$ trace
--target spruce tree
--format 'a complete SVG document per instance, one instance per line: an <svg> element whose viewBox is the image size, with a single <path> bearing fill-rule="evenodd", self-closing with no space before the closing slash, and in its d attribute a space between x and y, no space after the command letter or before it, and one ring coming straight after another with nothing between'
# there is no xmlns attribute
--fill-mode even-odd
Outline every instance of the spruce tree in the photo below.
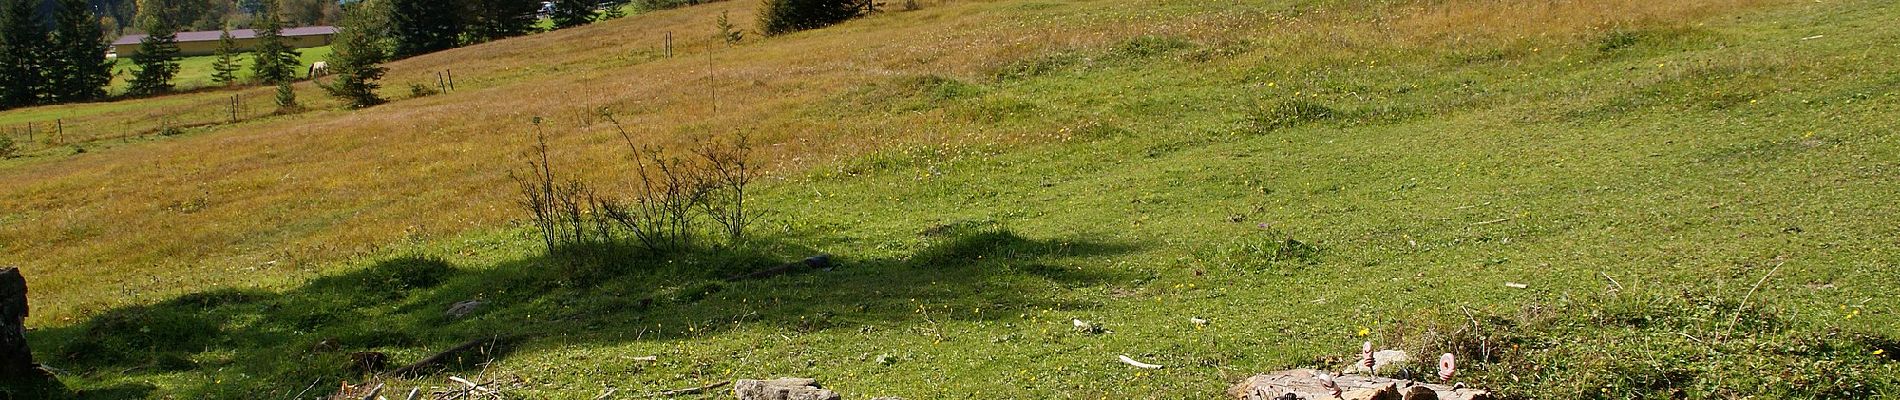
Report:
<svg viewBox="0 0 1900 400"><path fill-rule="evenodd" d="M145 28L147 35L141 40L139 51L130 57L138 68L130 82L128 93L136 95L150 95L170 91L173 87L171 80L175 77L179 69L178 58L179 50L176 39L176 29L167 18L157 15L146 16Z"/></svg>
<svg viewBox="0 0 1900 400"><path fill-rule="evenodd" d="M764 0L759 12L759 31L768 37L805 30L826 27L855 17L864 11L866 4L864 0Z"/></svg>
<svg viewBox="0 0 1900 400"><path fill-rule="evenodd" d="M216 83L222 85L233 85L237 80L235 73L240 67L237 62L236 55L239 51L234 38L227 27L221 33L219 46L216 51L216 58L212 66L213 70L212 80Z"/></svg>
<svg viewBox="0 0 1900 400"><path fill-rule="evenodd" d="M98 19L85 0L58 0L55 15L55 30L51 38L53 53L48 59L49 64L46 73L51 99L56 102L74 102L95 100L106 96L105 87L110 83L112 63L104 57L108 46L103 36Z"/></svg>
<svg viewBox="0 0 1900 400"><path fill-rule="evenodd" d="M346 101L352 109L374 106L385 101L377 95L378 83L386 71L380 64L386 60L385 52L371 33L363 24L367 16L355 6L346 12L331 58L331 68L337 77L324 87L329 93Z"/></svg>
<svg viewBox="0 0 1900 400"><path fill-rule="evenodd" d="M593 0L554 0L554 8L550 17L556 30L585 25L592 22L595 17L595 7L599 4Z"/></svg>
<svg viewBox="0 0 1900 400"><path fill-rule="evenodd" d="M5 2L0 7L0 109L29 106L40 103L48 87L42 68L48 44L48 38L38 16L35 0L0 0Z"/></svg>
<svg viewBox="0 0 1900 400"><path fill-rule="evenodd" d="M408 57L452 48L456 46L462 31L462 27L456 17L459 13L458 2L438 0L391 0L389 20L392 34L395 44L394 49L397 57ZM492 2L497 0L470 0L471 3Z"/></svg>
<svg viewBox="0 0 1900 400"><path fill-rule="evenodd" d="M539 0L465 0L460 14L465 16L466 20L463 24L464 37L470 42L484 42L524 35L534 31L538 22Z"/></svg>
<svg viewBox="0 0 1900 400"><path fill-rule="evenodd" d="M296 70L301 66L298 51L290 47L281 33L283 25L279 0L264 0L264 13L259 14L253 22L257 37L256 44L253 54L253 76L258 82L274 84L295 81Z"/></svg>

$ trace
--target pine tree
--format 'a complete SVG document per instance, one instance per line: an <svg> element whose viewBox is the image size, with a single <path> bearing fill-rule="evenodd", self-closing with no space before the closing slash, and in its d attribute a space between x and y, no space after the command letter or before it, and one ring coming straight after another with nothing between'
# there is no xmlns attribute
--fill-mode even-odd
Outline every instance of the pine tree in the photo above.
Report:
<svg viewBox="0 0 1900 400"><path fill-rule="evenodd" d="M5 2L0 7L0 109L29 106L40 103L48 86L42 71L44 56L49 45L47 35L40 22L36 6L39 2L30 0L0 0Z"/></svg>
<svg viewBox="0 0 1900 400"><path fill-rule="evenodd" d="M609 20L621 18L627 15L625 8L632 0L600 0L600 6L603 10L598 19L601 20Z"/></svg>
<svg viewBox="0 0 1900 400"><path fill-rule="evenodd" d="M295 80L296 69L301 66L298 51L290 47L281 33L283 25L279 0L264 0L264 12L257 16L254 22L257 38L252 61L253 78L262 83L283 83Z"/></svg>
<svg viewBox="0 0 1900 400"><path fill-rule="evenodd" d="M344 25L340 30L331 59L336 77L333 82L323 86L331 95L344 99L351 108L361 108L373 106L385 102L375 91L381 86L377 83L387 70L380 65L387 57L375 38L362 24L365 17L364 12L351 7L344 17Z"/></svg>
<svg viewBox="0 0 1900 400"><path fill-rule="evenodd" d="M540 1L535 0L466 0L460 14L467 17L462 29L468 42L483 42L524 35L534 31L539 21L538 13Z"/></svg>
<svg viewBox="0 0 1900 400"><path fill-rule="evenodd" d="M110 83L112 63L105 58L107 46L98 19L85 0L58 0L55 15L55 30L51 38L53 53L48 59L49 65L46 72L52 101L64 103L95 100L106 96L105 87Z"/></svg>
<svg viewBox="0 0 1900 400"><path fill-rule="evenodd" d="M147 36L141 39L139 51L131 57L138 69L131 80L128 92L135 95L150 95L170 91L173 87L171 81L179 70L177 58L179 50L176 40L176 30L166 18L158 16L148 16L146 26Z"/></svg>
<svg viewBox="0 0 1900 400"><path fill-rule="evenodd" d="M240 69L235 57L239 51L234 38L227 27L221 33L219 46L216 51L216 58L212 66L213 70L212 80L216 83L222 85L230 85L236 83L237 79L235 72Z"/></svg>
<svg viewBox="0 0 1900 400"><path fill-rule="evenodd" d="M550 17L556 30L585 25L592 22L595 17L595 7L599 4L594 0L554 0L554 8Z"/></svg>
<svg viewBox="0 0 1900 400"><path fill-rule="evenodd" d="M395 46L394 51L398 57L408 57L452 48L456 46L463 29L456 17L459 11L457 2L438 0L392 0L389 19ZM475 3L494 1L495 0L471 0Z"/></svg>
<svg viewBox="0 0 1900 400"><path fill-rule="evenodd" d="M821 28L853 18L863 12L867 4L865 0L764 0L759 13L759 31L769 37L804 30Z"/></svg>

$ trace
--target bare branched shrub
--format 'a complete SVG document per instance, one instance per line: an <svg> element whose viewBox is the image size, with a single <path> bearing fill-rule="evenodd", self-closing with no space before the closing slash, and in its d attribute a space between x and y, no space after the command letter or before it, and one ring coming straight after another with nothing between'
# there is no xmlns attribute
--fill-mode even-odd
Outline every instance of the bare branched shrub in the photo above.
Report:
<svg viewBox="0 0 1900 400"><path fill-rule="evenodd" d="M511 172L511 176L518 184L522 207L527 208L550 254L557 253L565 247L611 243L615 237L606 224L601 202L591 187L577 180L559 180L548 155L546 136L537 129L537 141L525 171Z"/></svg>
<svg viewBox="0 0 1900 400"><path fill-rule="evenodd" d="M550 158L546 135L537 128L535 145L528 156L527 168L510 173L519 184L519 196L550 253L571 253L564 249L602 249L621 244L621 238L630 238L639 246L656 255L694 249L700 235L712 234L735 246L747 240L746 230L759 217L757 212L747 207L748 186L758 177L757 167L749 160L751 148L748 138L742 134L729 141L703 140L683 155L668 152L665 148L639 143L610 113L602 112L601 117L612 125L622 137L636 174L618 196L603 196L591 186L578 180L560 178Z"/></svg>
<svg viewBox="0 0 1900 400"><path fill-rule="evenodd" d="M723 144L710 141L700 143L695 152L704 164L704 190L700 204L706 214L723 229L723 233L732 244L742 242L746 237L746 229L757 217L746 208L746 189L757 176L756 167L748 162L751 149L748 136L741 132L729 143Z"/></svg>

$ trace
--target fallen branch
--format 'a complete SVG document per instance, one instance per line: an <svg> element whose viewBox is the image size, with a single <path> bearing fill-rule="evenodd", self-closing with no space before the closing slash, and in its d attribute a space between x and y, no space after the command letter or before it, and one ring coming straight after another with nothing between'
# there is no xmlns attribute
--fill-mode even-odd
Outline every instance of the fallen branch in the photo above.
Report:
<svg viewBox="0 0 1900 400"><path fill-rule="evenodd" d="M685 395L699 394L731 384L731 381L721 381L703 386L654 392L641 395L638 397L667 397Z"/></svg>
<svg viewBox="0 0 1900 400"><path fill-rule="evenodd" d="M1138 368L1149 369L1160 369L1164 367L1161 365L1149 364L1137 361L1125 355L1119 356L1119 360L1124 363Z"/></svg>
<svg viewBox="0 0 1900 400"><path fill-rule="evenodd" d="M509 342L516 340L518 336L491 336L491 337L476 339L468 341L406 366L387 372L386 375L399 376L406 376L425 368L444 362L459 353L486 346Z"/></svg>

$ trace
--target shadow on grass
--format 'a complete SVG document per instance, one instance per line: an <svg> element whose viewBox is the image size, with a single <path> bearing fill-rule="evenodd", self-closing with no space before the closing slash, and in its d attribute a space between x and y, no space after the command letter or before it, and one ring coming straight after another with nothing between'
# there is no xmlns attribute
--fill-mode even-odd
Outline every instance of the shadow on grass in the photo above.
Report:
<svg viewBox="0 0 1900 400"><path fill-rule="evenodd" d="M748 251L694 250L663 258L620 247L566 249L559 254L585 254L591 262L575 263L575 257L534 257L481 268L461 268L439 258L396 257L353 272L320 278L288 292L224 289L189 294L156 304L113 309L72 326L42 329L29 334L44 363L67 371L64 378L77 394L92 398L134 398L159 395L183 398L287 398L313 385L312 395L334 390L340 380L362 381L364 374L351 368L353 352L387 352L391 369L474 338L516 336L520 345L558 334L561 345L672 340L716 334L740 322L801 332L923 322L914 311L916 301L944 304L969 303L997 309L1079 308L1091 305L1063 303L1046 294L1049 287L1073 287L1116 279L1104 272L1069 265L1064 259L1113 255L1134 250L1131 246L1075 240L1032 240L998 227L965 226L927 234L923 246L910 255L892 258L833 257L833 268L752 280L728 281L724 278L774 266L817 253L812 249L767 241ZM468 371L491 359L507 358L512 347L504 346L423 370L424 374ZM445 313L453 304L473 300L483 304L459 318ZM167 380L165 393L155 393L153 387L120 384Z"/></svg>

